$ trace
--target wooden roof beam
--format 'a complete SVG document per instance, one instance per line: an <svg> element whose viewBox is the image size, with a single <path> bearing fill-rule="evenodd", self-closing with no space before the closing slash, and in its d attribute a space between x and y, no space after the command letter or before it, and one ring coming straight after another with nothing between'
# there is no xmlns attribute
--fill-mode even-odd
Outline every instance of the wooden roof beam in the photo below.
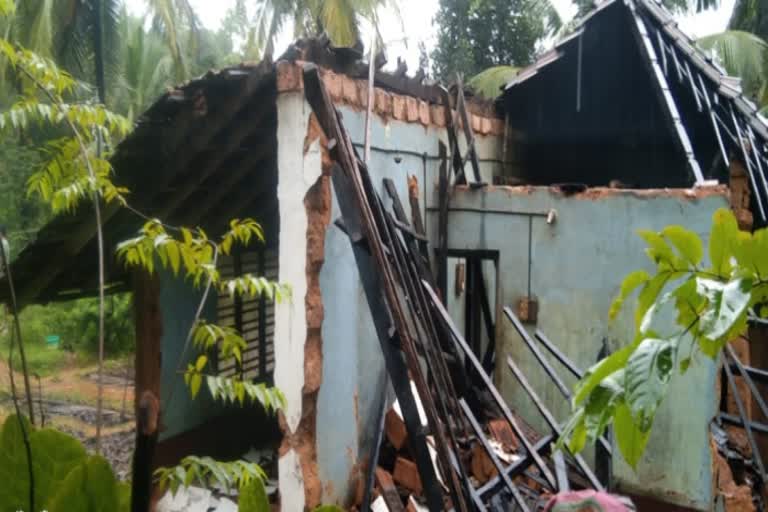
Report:
<svg viewBox="0 0 768 512"><path fill-rule="evenodd" d="M243 83L237 95L223 107L212 112L211 116L206 116L194 130L192 134L188 134L175 153L178 158L170 161L168 166L159 175L160 179L148 189L150 193L148 202L157 195L157 191L165 187L180 170L184 169L194 160L199 150L205 147L237 114L269 76L273 76L273 65L267 62L263 62L251 71L247 78L243 79ZM76 257L83 248L95 235L95 222L88 218L71 232L65 243L59 250L56 258L51 258L49 265L39 270L35 277L25 283L20 283L19 304L24 305L30 303L63 271L67 268L66 260ZM104 227L121 207L114 202L103 208Z"/></svg>

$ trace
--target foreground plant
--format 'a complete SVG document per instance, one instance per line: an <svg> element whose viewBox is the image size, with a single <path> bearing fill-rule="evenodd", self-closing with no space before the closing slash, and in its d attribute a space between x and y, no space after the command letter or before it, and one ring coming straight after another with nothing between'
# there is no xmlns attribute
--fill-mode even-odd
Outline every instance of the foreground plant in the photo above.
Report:
<svg viewBox="0 0 768 512"><path fill-rule="evenodd" d="M704 244L697 234L680 226L669 226L660 232L640 231L639 235L647 242L646 253L655 267L653 274L640 269L627 276L621 286L620 293L610 308L610 319L615 319L629 297L639 289L635 314L635 332L633 342L593 366L576 386L573 401L573 412L560 442L576 454L588 443L593 443L612 422L617 444L624 458L635 468L647 445L657 409L667 393L669 381L675 372L686 373L698 352L715 360L727 343L745 334L750 317L766 318L768 311L768 228L751 233L739 230L733 212L724 208L714 213L708 248L709 262L704 264ZM662 331L660 319L670 308L675 316L675 329Z"/></svg>

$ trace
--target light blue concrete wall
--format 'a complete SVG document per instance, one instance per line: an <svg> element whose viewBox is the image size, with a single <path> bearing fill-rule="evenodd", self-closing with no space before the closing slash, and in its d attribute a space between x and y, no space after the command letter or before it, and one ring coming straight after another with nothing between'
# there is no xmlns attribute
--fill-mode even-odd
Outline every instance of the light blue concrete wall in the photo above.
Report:
<svg viewBox="0 0 768 512"><path fill-rule="evenodd" d="M320 479L324 484L323 503L347 504L354 491L350 484L357 462L368 459L376 427L376 419L382 406L382 384L385 372L383 359L350 244L346 235L332 225L327 230L325 242L325 262L319 277L325 314L322 330L323 346L323 379L317 404L317 455ZM446 131L418 124L384 120L375 116L372 126L372 147L401 153L389 153L376 149L372 150L369 168L372 179L389 208L390 202L382 184L383 178L392 178L407 214L411 214L406 177L416 175L420 185L420 206L426 207L425 194L431 194L435 187L439 168L438 143L446 140ZM341 107L344 123L354 143L362 144L364 139L365 114L354 109ZM481 158L497 158L498 139L481 137L477 142ZM482 164L482 173L490 180L497 164L489 162ZM339 217L340 213L334 191L331 221Z"/></svg>
<svg viewBox="0 0 768 512"><path fill-rule="evenodd" d="M161 316L163 320L163 333L161 341L161 398L163 410L162 422L166 429L161 434L161 440L170 438L199 426L222 412L222 407L213 400L204 385L196 399L192 399L181 375L176 373L182 354L184 344L202 296L202 290L194 287L191 283L164 270L159 270L160 278L160 298ZM216 321L216 291L212 289L201 318ZM196 359L198 354L194 347L190 347L181 362L181 369L186 369L188 363Z"/></svg>
<svg viewBox="0 0 768 512"><path fill-rule="evenodd" d="M557 221L550 226L543 217L530 218L524 215L489 213L451 212L449 218L449 247L455 249L494 249L500 251L499 280L502 305L514 305L528 291L529 243L529 224L532 228L530 250L530 287L539 304L538 326L573 360L585 370L594 363L604 338L609 339L614 350L628 341L632 329L631 308L609 328L607 312L624 276L635 269L650 267L642 241L635 233L640 228L659 230L668 224L682 224L704 236L708 232L713 211L728 204L723 194L693 200L683 191L640 194L611 190L598 197L594 194L566 197L545 187L507 188L490 187L484 190L457 189L451 200L451 208L479 208L512 212L545 213L552 209L557 210ZM668 396L660 409L647 452L635 473L617 456L614 474L624 491L655 495L663 500L709 511L712 492L708 424L716 409L714 364L700 356L684 379L674 379ZM569 411L568 405L537 363L506 319L497 330L500 340L495 379L509 403L540 431L548 431L539 415L508 369L499 363L511 355L527 375L531 383L558 418L565 419ZM430 225L435 226L437 215L431 214Z"/></svg>

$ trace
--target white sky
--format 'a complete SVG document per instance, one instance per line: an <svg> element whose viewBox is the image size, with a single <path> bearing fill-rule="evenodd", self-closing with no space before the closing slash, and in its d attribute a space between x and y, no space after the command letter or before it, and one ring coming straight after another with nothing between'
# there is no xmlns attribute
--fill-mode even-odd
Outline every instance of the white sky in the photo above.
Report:
<svg viewBox="0 0 768 512"><path fill-rule="evenodd" d="M438 0L413 0L402 3L402 26L393 13L382 13L382 35L387 45L389 63L388 67L393 65L399 56L405 56L412 73L418 68L418 41L424 41L429 51L435 45L436 35L432 20L438 8ZM722 31L726 28L735 0L721 0L721 7L717 10L708 11L698 14L678 17L681 28L693 37L700 37ZM226 11L234 4L234 0L190 0L203 23L207 28L214 29L218 28ZM575 8L570 0L552 0L564 21L569 19L575 14ZM291 31L287 30L279 38L275 51L278 55L291 43ZM129 9L139 14L143 12L144 0L126 0Z"/></svg>

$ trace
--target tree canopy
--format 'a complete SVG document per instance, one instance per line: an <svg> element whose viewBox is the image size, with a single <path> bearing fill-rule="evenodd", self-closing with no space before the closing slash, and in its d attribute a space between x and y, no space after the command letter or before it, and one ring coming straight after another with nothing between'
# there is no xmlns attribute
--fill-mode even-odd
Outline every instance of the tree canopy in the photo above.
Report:
<svg viewBox="0 0 768 512"><path fill-rule="evenodd" d="M432 55L435 76L444 81L454 81L458 72L467 77L474 76L486 69L497 66L525 66L533 61L540 41L554 28L559 27L560 21L549 3L544 4L542 0L441 0L435 22L438 28L438 42Z"/></svg>

